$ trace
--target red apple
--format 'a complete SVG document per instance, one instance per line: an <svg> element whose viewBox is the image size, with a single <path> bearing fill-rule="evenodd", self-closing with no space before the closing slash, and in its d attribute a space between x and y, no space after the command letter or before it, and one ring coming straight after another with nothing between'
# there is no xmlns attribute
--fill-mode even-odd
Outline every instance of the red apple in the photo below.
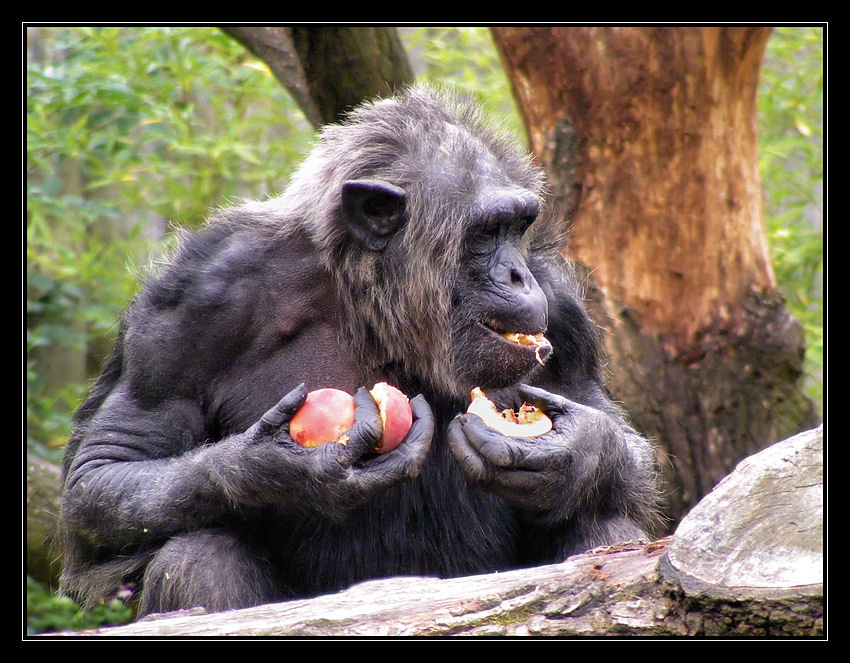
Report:
<svg viewBox="0 0 850 663"><path fill-rule="evenodd" d="M412 413L407 396L399 390L385 382L378 382L370 392L378 406L383 425L383 435L376 450L379 453L386 453L393 450L404 440L412 425Z"/></svg>
<svg viewBox="0 0 850 663"><path fill-rule="evenodd" d="M344 391L331 388L324 388L309 392L305 402L292 418L289 425L291 438L300 445L307 447L313 447L329 442L336 442L350 429L354 421L354 401L352 396Z"/></svg>
<svg viewBox="0 0 850 663"><path fill-rule="evenodd" d="M295 442L306 447L313 447L326 443L339 441L354 423L354 398L346 392L332 388L324 388L309 392L304 403L290 421L290 435ZM370 393L378 406L383 428L383 434L375 450L378 454L394 450L404 439L412 426L412 413L407 397L396 388L384 382L375 384Z"/></svg>
<svg viewBox="0 0 850 663"><path fill-rule="evenodd" d="M475 414L482 418L487 426L496 430L507 436L516 437L536 437L549 431L552 427L552 422L547 415L535 407L523 404L518 413L511 409L499 411L493 402L489 400L481 389L477 387L471 391L472 401L467 411L468 413Z"/></svg>

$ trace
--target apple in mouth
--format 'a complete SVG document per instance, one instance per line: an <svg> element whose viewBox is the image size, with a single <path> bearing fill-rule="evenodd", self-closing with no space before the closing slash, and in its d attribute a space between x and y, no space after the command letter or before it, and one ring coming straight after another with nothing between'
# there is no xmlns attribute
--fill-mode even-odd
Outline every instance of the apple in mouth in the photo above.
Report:
<svg viewBox="0 0 850 663"><path fill-rule="evenodd" d="M544 365L552 353L553 349L551 344L542 332L536 333L527 333L512 331L502 331L499 325L494 322L486 323L482 322L478 324L490 333L499 337L515 348L533 352L536 360L540 365Z"/></svg>

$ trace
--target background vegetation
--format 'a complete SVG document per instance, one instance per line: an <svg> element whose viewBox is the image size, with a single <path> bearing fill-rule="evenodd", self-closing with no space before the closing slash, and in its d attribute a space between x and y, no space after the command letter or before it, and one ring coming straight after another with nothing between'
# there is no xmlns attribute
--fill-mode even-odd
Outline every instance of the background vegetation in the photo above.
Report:
<svg viewBox="0 0 850 663"><path fill-rule="evenodd" d="M312 139L312 129L266 67L223 33L209 28L29 28L27 32L26 219L26 450L58 462L70 429L70 415L82 399L115 335L118 318L139 287L144 274L171 249L175 229L197 227L217 206L278 193ZM807 336L807 392L823 407L823 32L819 27L778 27L769 40L760 90L760 143L766 217L775 271L793 314L804 324ZM422 28L402 31L416 69L428 80L451 83L475 95L489 111L521 135L523 129L486 28ZM128 610L112 605L87 614L27 578L27 627L29 632L81 628L129 619Z"/></svg>
<svg viewBox="0 0 850 663"><path fill-rule="evenodd" d="M816 401L822 416L824 400L823 368L824 364L824 283L823 264L824 230L823 207L823 32L820 28L776 28L768 42L759 93L759 113L760 170L765 197L765 217L774 269L789 310L804 326L807 340L806 369L806 392Z"/></svg>

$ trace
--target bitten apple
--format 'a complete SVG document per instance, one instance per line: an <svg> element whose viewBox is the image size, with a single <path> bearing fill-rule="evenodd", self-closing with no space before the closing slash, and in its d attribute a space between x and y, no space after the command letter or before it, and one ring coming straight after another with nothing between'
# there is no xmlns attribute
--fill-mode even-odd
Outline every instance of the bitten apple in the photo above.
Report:
<svg viewBox="0 0 850 663"><path fill-rule="evenodd" d="M354 398L345 391L332 388L324 388L309 392L305 402L292 418L289 425L291 438L301 446L314 447L325 443L338 441L351 427L354 421Z"/></svg>
<svg viewBox="0 0 850 663"><path fill-rule="evenodd" d="M378 382L370 392L378 406L383 425L383 435L376 449L377 453L386 453L393 450L404 440L412 425L412 411L407 396L393 386L385 382Z"/></svg>
<svg viewBox="0 0 850 663"><path fill-rule="evenodd" d="M345 391L332 388L324 388L309 392L305 402L292 418L290 422L290 435L295 442L302 446L313 447L330 442L343 442L345 433L353 426L355 406L353 397ZM383 428L382 436L374 451L384 453L394 450L404 439L412 426L412 412L407 398L401 391L385 382L375 384L370 393L378 406Z"/></svg>
<svg viewBox="0 0 850 663"><path fill-rule="evenodd" d="M484 392L476 386L471 393L472 402L466 412L478 415L488 427L492 428L507 436L516 437L536 437L549 431L552 427L552 422L547 415L534 406L523 404L518 413L511 409L499 411L493 402L488 399Z"/></svg>

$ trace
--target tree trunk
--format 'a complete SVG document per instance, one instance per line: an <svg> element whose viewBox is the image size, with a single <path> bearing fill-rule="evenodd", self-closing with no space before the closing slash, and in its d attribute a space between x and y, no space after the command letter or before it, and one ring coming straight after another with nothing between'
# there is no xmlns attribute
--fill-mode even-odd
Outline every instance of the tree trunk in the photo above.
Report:
<svg viewBox="0 0 850 663"><path fill-rule="evenodd" d="M414 77L405 52L395 28L383 27L302 27L227 27L223 29L266 63L291 94L314 126L339 121L347 111L367 99L392 93L398 87L412 82Z"/></svg>
<svg viewBox="0 0 850 663"><path fill-rule="evenodd" d="M569 254L587 273L588 296L597 322L607 330L605 341L612 374L610 386L641 431L659 443L670 497L669 511L674 523L741 459L775 440L810 427L817 421L816 411L801 389L804 342L802 327L787 313L773 275L766 244L757 153L757 83L769 29L705 27L592 27L492 29L526 123L532 149L547 168L556 212L569 219Z"/></svg>

